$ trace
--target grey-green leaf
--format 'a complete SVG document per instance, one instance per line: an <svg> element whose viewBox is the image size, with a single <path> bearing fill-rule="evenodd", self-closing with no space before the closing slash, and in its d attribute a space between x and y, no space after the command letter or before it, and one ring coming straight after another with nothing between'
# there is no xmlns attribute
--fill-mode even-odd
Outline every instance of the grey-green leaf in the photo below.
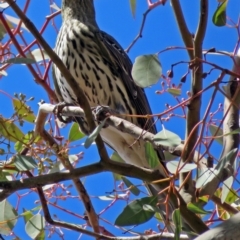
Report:
<svg viewBox="0 0 240 240"><path fill-rule="evenodd" d="M228 195L229 191L230 191L234 180L233 176L230 176L230 177L226 179L223 183L222 189L221 202L224 203Z"/></svg>
<svg viewBox="0 0 240 240"><path fill-rule="evenodd" d="M222 145L223 145L223 136L222 138L223 134L223 130L217 126L212 124L210 126L209 124L209 129L212 135L213 136L217 137L213 140L215 140ZM216 133L217 131L217 135Z"/></svg>
<svg viewBox="0 0 240 240"><path fill-rule="evenodd" d="M183 162L179 163L179 161L171 161L167 162L166 166L169 172L173 173L171 174L176 174L177 172L180 173L188 172L197 168L197 165L194 163L188 163L184 164Z"/></svg>
<svg viewBox="0 0 240 240"><path fill-rule="evenodd" d="M17 57L15 58L11 58L3 61L2 63L6 64L5 63L20 64L32 64L37 62L33 59L21 57Z"/></svg>
<svg viewBox="0 0 240 240"><path fill-rule="evenodd" d="M160 78L162 74L162 68L159 60L157 55L153 54L151 55L143 55L136 58L132 69L132 75L133 79L136 84L137 85L143 88L148 87L152 85L157 83Z"/></svg>
<svg viewBox="0 0 240 240"><path fill-rule="evenodd" d="M0 234L9 235L12 231L13 227L15 226L17 222L17 218L18 214L11 204L5 199L6 200L1 201L0 204Z"/></svg>
<svg viewBox="0 0 240 240"><path fill-rule="evenodd" d="M95 129L87 138L84 144L85 149L86 148L89 148L91 145L95 140L102 128L105 124L106 120L105 118Z"/></svg>
<svg viewBox="0 0 240 240"><path fill-rule="evenodd" d="M37 166L37 165L35 161L31 156L17 155L16 155L14 159L14 163L16 167L20 172L22 171L26 171L31 170L38 167Z"/></svg>
<svg viewBox="0 0 240 240"><path fill-rule="evenodd" d="M25 228L26 231L29 236L33 239L34 239L41 233L45 226L45 219L39 214L37 214L35 215L29 219L30 220L26 223Z"/></svg>
<svg viewBox="0 0 240 240"><path fill-rule="evenodd" d="M157 143L164 146L174 147L178 146L181 142L181 138L179 136L172 132L165 129L155 135L153 140Z"/></svg>

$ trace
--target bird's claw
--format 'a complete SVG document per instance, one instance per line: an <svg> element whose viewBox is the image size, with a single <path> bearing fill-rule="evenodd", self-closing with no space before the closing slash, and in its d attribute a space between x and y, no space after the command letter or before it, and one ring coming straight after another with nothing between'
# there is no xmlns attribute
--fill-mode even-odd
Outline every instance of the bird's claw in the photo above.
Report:
<svg viewBox="0 0 240 240"><path fill-rule="evenodd" d="M62 122L66 124L71 122L72 121L72 117L67 117L63 118L62 113L63 108L67 106L71 106L72 105L65 102L61 102L57 104L56 105L53 110L53 113L56 114L57 118Z"/></svg>
<svg viewBox="0 0 240 240"><path fill-rule="evenodd" d="M92 108L93 112L94 115L97 122L101 122L107 118L108 117L116 113L114 110L112 110L109 106L99 105L101 106L94 107ZM108 127L108 125L109 124L105 123L104 128Z"/></svg>

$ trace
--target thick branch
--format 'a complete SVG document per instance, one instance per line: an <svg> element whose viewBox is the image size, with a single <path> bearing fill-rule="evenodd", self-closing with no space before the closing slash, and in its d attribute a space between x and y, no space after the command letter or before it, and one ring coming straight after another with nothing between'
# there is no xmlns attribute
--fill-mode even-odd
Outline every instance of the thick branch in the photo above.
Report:
<svg viewBox="0 0 240 240"><path fill-rule="evenodd" d="M187 119L186 138L187 140L184 153L182 157L183 162L190 161L194 154L195 148L198 138L198 131L199 127L197 127L200 120L201 100L201 94L199 96L193 99L189 102L187 115ZM207 25L208 13L208 0L200 0L200 13L199 22L194 41L194 59L198 58L202 60L202 45L206 30ZM193 68L192 75L191 90L193 96L202 90L202 79L203 67L202 63L197 63ZM194 198L194 193L195 191L193 182L191 176L186 173L182 173L180 176L180 181L181 185L184 183L182 187L181 193L189 196L189 201L192 201L192 198Z"/></svg>
<svg viewBox="0 0 240 240"><path fill-rule="evenodd" d="M189 49L192 48L193 48L193 39L192 35L189 31L183 14L179 0L173 0L171 1L174 12L176 18L176 22L180 31L181 36L187 49L190 60L194 60L192 59L194 58L193 51Z"/></svg>

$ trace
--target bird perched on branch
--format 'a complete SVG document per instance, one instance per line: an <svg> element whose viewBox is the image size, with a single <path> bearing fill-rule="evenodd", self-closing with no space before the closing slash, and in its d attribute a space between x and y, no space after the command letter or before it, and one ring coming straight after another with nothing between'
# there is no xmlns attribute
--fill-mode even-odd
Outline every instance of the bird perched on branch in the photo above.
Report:
<svg viewBox="0 0 240 240"><path fill-rule="evenodd" d="M132 64L129 58L117 41L110 35L100 30L96 22L93 0L62 0L62 17L63 21L62 26L58 35L55 51L68 69L81 89L82 89L88 100L91 107L96 107L100 105L107 106L122 115L121 116L127 115L125 119L142 128L156 134L156 128L152 119L147 121L145 118L135 118L129 115L144 115L151 114L151 110L147 99L143 89L135 85L131 75ZM140 140L136 141L133 137L126 133L121 132L110 126L102 129L100 133L103 140L120 155L123 160L127 163L142 167L150 168L145 155L144 141ZM55 77L56 89L60 99L69 104L78 105L77 98L57 67L53 66ZM79 122L81 130L85 133L89 133L86 121L83 120ZM168 177L165 168L161 163L157 166L163 178ZM153 195L160 191L156 186L148 186ZM157 150L160 161L165 159L161 150ZM173 209L169 205L169 216ZM166 206L163 205L163 211Z"/></svg>

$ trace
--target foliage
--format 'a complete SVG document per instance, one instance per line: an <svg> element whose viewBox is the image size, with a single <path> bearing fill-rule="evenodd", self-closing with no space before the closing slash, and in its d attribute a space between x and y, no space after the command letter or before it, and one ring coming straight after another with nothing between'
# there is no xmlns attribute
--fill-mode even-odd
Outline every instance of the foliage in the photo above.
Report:
<svg viewBox="0 0 240 240"><path fill-rule="evenodd" d="M155 169L159 166L158 156L153 148L160 147L165 149L165 161L171 183L165 191L167 198L160 201L156 196L148 196L144 183L131 177L131 171L119 173L116 169L112 176L106 173L96 174L97 170L92 168L91 164L99 159L94 142L101 131L107 125L107 119L101 122L87 138L80 130L77 123L73 122L62 128L57 124L56 116L52 113L47 117L47 121L43 124L47 132L56 141L56 145L52 145L41 137L34 135L35 124L38 108L37 102L44 98L46 102L56 102L56 98L52 85L51 60L45 49L33 36L32 31L25 26L11 9L6 2L0 3L0 8L4 10L0 13L1 65L0 74L3 82L7 82L8 86L0 90L1 95L0 138L1 142L0 151L1 158L0 171L1 180L0 205L0 234L22 239L27 236L33 239L45 239L49 237L82 237L79 233L87 228L89 235L92 229L84 214L85 210L80 199L79 193L71 184L75 177L65 182L60 182L52 178L45 186L37 184L34 188L23 190L24 180L43 176L47 179L50 174L57 173L62 176L76 168L81 168L83 187L90 196L93 206L97 210L101 234L118 236L125 232L132 237L132 233L147 234L162 233L165 227L158 206L163 205L174 187L183 188L185 183L178 181L179 175L184 176L192 170L192 178L198 194L197 201L190 202L186 205L193 214L197 214L213 228L216 221L226 220L234 214L225 206L233 206L239 209L238 184L238 146L226 147L226 139L237 141L235 137L239 135L239 128L226 130L226 121L232 108L239 105L237 95L229 96L228 88L221 89L223 84L234 82L238 75L231 72L232 61L226 68L219 59L223 57L232 60L236 54L240 39L239 26L228 11L229 1L223 0L210 5L215 8L210 13L212 21L208 20L207 25L213 24L215 29L233 31L238 33L233 46L224 45L226 51L217 51L218 42L213 43L217 46L209 50L200 50L200 56L191 57L198 51L193 52L193 35L190 40L191 46L182 44L181 37L186 44L186 39L183 33L179 36L180 41L174 41L166 45L159 43L153 48L139 49L132 70L133 79L138 86L150 89L157 107L155 116L156 122L166 126L149 141L144 146L149 165ZM48 12L46 20L43 11L40 25L36 15L28 12L31 8L38 9L35 1L28 0L24 3L16 2L34 24L38 25L39 33L45 37L53 49L59 26L59 2L41 3ZM168 1L147 1L140 31L126 51L131 50L143 35L143 29L149 28L145 23L155 9L159 11L173 11L174 7ZM180 205L170 217L175 225L175 239L180 239L184 224L181 220ZM51 210L52 218L61 225L49 224L39 193L38 188L43 188L46 206ZM141 14L138 12L141 1L129 0L132 16L137 20ZM154 31L144 34L144 40L158 32L158 25L168 25L160 16L157 23L153 21ZM7 183L15 180L19 184L9 198L7 191ZM202 188L206 190L218 176L215 190L210 194L201 194ZM110 158L121 165L123 161L115 151ZM211 194L219 198L219 202L205 196ZM181 49L187 52L189 57L178 54ZM222 171L227 169L230 173L225 179ZM230 103L227 110L223 104L228 99ZM65 229L74 229L76 236ZM80 229L72 228L76 222ZM212 38L211 32L207 32L207 37ZM179 16L180 7L174 13ZM165 63L167 53L171 56ZM200 97L204 101L201 108ZM163 38L168 34L161 32ZM111 171L103 168L102 172ZM24 223L19 221L23 217ZM50 31L51 38L47 36ZM224 155L219 155L222 150ZM197 15L194 21L198 21ZM202 49L201 43L198 47Z"/></svg>

